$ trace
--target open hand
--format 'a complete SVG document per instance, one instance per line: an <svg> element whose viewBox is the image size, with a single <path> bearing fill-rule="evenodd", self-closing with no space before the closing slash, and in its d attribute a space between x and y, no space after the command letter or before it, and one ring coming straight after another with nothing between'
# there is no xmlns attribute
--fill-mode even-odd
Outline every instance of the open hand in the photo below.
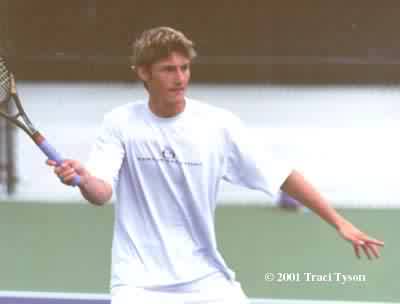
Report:
<svg viewBox="0 0 400 304"><path fill-rule="evenodd" d="M337 229L340 235L346 240L352 243L356 255L359 259L361 256L361 248L370 261L374 257L378 259L380 255L379 251L380 247L384 246L384 242L372 238L352 225L350 222L344 221Z"/></svg>

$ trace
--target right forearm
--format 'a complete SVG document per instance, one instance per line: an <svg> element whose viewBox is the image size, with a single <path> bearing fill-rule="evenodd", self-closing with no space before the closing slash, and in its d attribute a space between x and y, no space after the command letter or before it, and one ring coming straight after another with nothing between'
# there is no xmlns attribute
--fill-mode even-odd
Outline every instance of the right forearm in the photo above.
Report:
<svg viewBox="0 0 400 304"><path fill-rule="evenodd" d="M104 181L93 176L88 175L84 178L82 183L80 186L80 191L84 198L92 204L100 206L105 204L111 199L112 195L112 188L109 184Z"/></svg>

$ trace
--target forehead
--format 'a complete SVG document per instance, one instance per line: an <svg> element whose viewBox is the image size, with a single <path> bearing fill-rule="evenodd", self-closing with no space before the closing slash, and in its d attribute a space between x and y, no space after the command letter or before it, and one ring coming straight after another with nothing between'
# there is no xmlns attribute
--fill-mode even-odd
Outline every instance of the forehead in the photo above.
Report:
<svg viewBox="0 0 400 304"><path fill-rule="evenodd" d="M161 66L170 65L174 65L179 66L183 65L188 64L190 63L190 59L188 57L181 53L177 52L172 52L169 56L161 59L155 63L153 64L156 65Z"/></svg>

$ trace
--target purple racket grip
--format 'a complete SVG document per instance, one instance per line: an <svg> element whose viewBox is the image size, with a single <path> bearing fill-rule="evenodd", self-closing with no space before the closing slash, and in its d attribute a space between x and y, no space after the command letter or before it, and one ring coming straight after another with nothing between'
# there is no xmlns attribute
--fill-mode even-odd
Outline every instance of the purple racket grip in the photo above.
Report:
<svg viewBox="0 0 400 304"><path fill-rule="evenodd" d="M63 161L63 160L59 153L49 144L47 140L43 138L43 139L44 140L37 144L39 147L47 157L51 160L55 161L58 164L56 165L61 165ZM80 184L80 176L76 175L73 180L72 182L72 186L76 186Z"/></svg>

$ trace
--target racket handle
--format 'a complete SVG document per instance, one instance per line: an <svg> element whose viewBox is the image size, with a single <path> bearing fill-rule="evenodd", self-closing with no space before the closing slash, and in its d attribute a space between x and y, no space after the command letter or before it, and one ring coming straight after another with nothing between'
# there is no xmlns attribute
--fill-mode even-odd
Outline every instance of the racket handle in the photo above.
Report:
<svg viewBox="0 0 400 304"><path fill-rule="evenodd" d="M37 143L38 146L47 157L51 160L56 161L57 165L61 165L63 161L63 159L59 153L50 145L46 139L42 138L43 140L39 143ZM72 186L76 186L80 184L80 176L76 175L73 180L72 182Z"/></svg>

